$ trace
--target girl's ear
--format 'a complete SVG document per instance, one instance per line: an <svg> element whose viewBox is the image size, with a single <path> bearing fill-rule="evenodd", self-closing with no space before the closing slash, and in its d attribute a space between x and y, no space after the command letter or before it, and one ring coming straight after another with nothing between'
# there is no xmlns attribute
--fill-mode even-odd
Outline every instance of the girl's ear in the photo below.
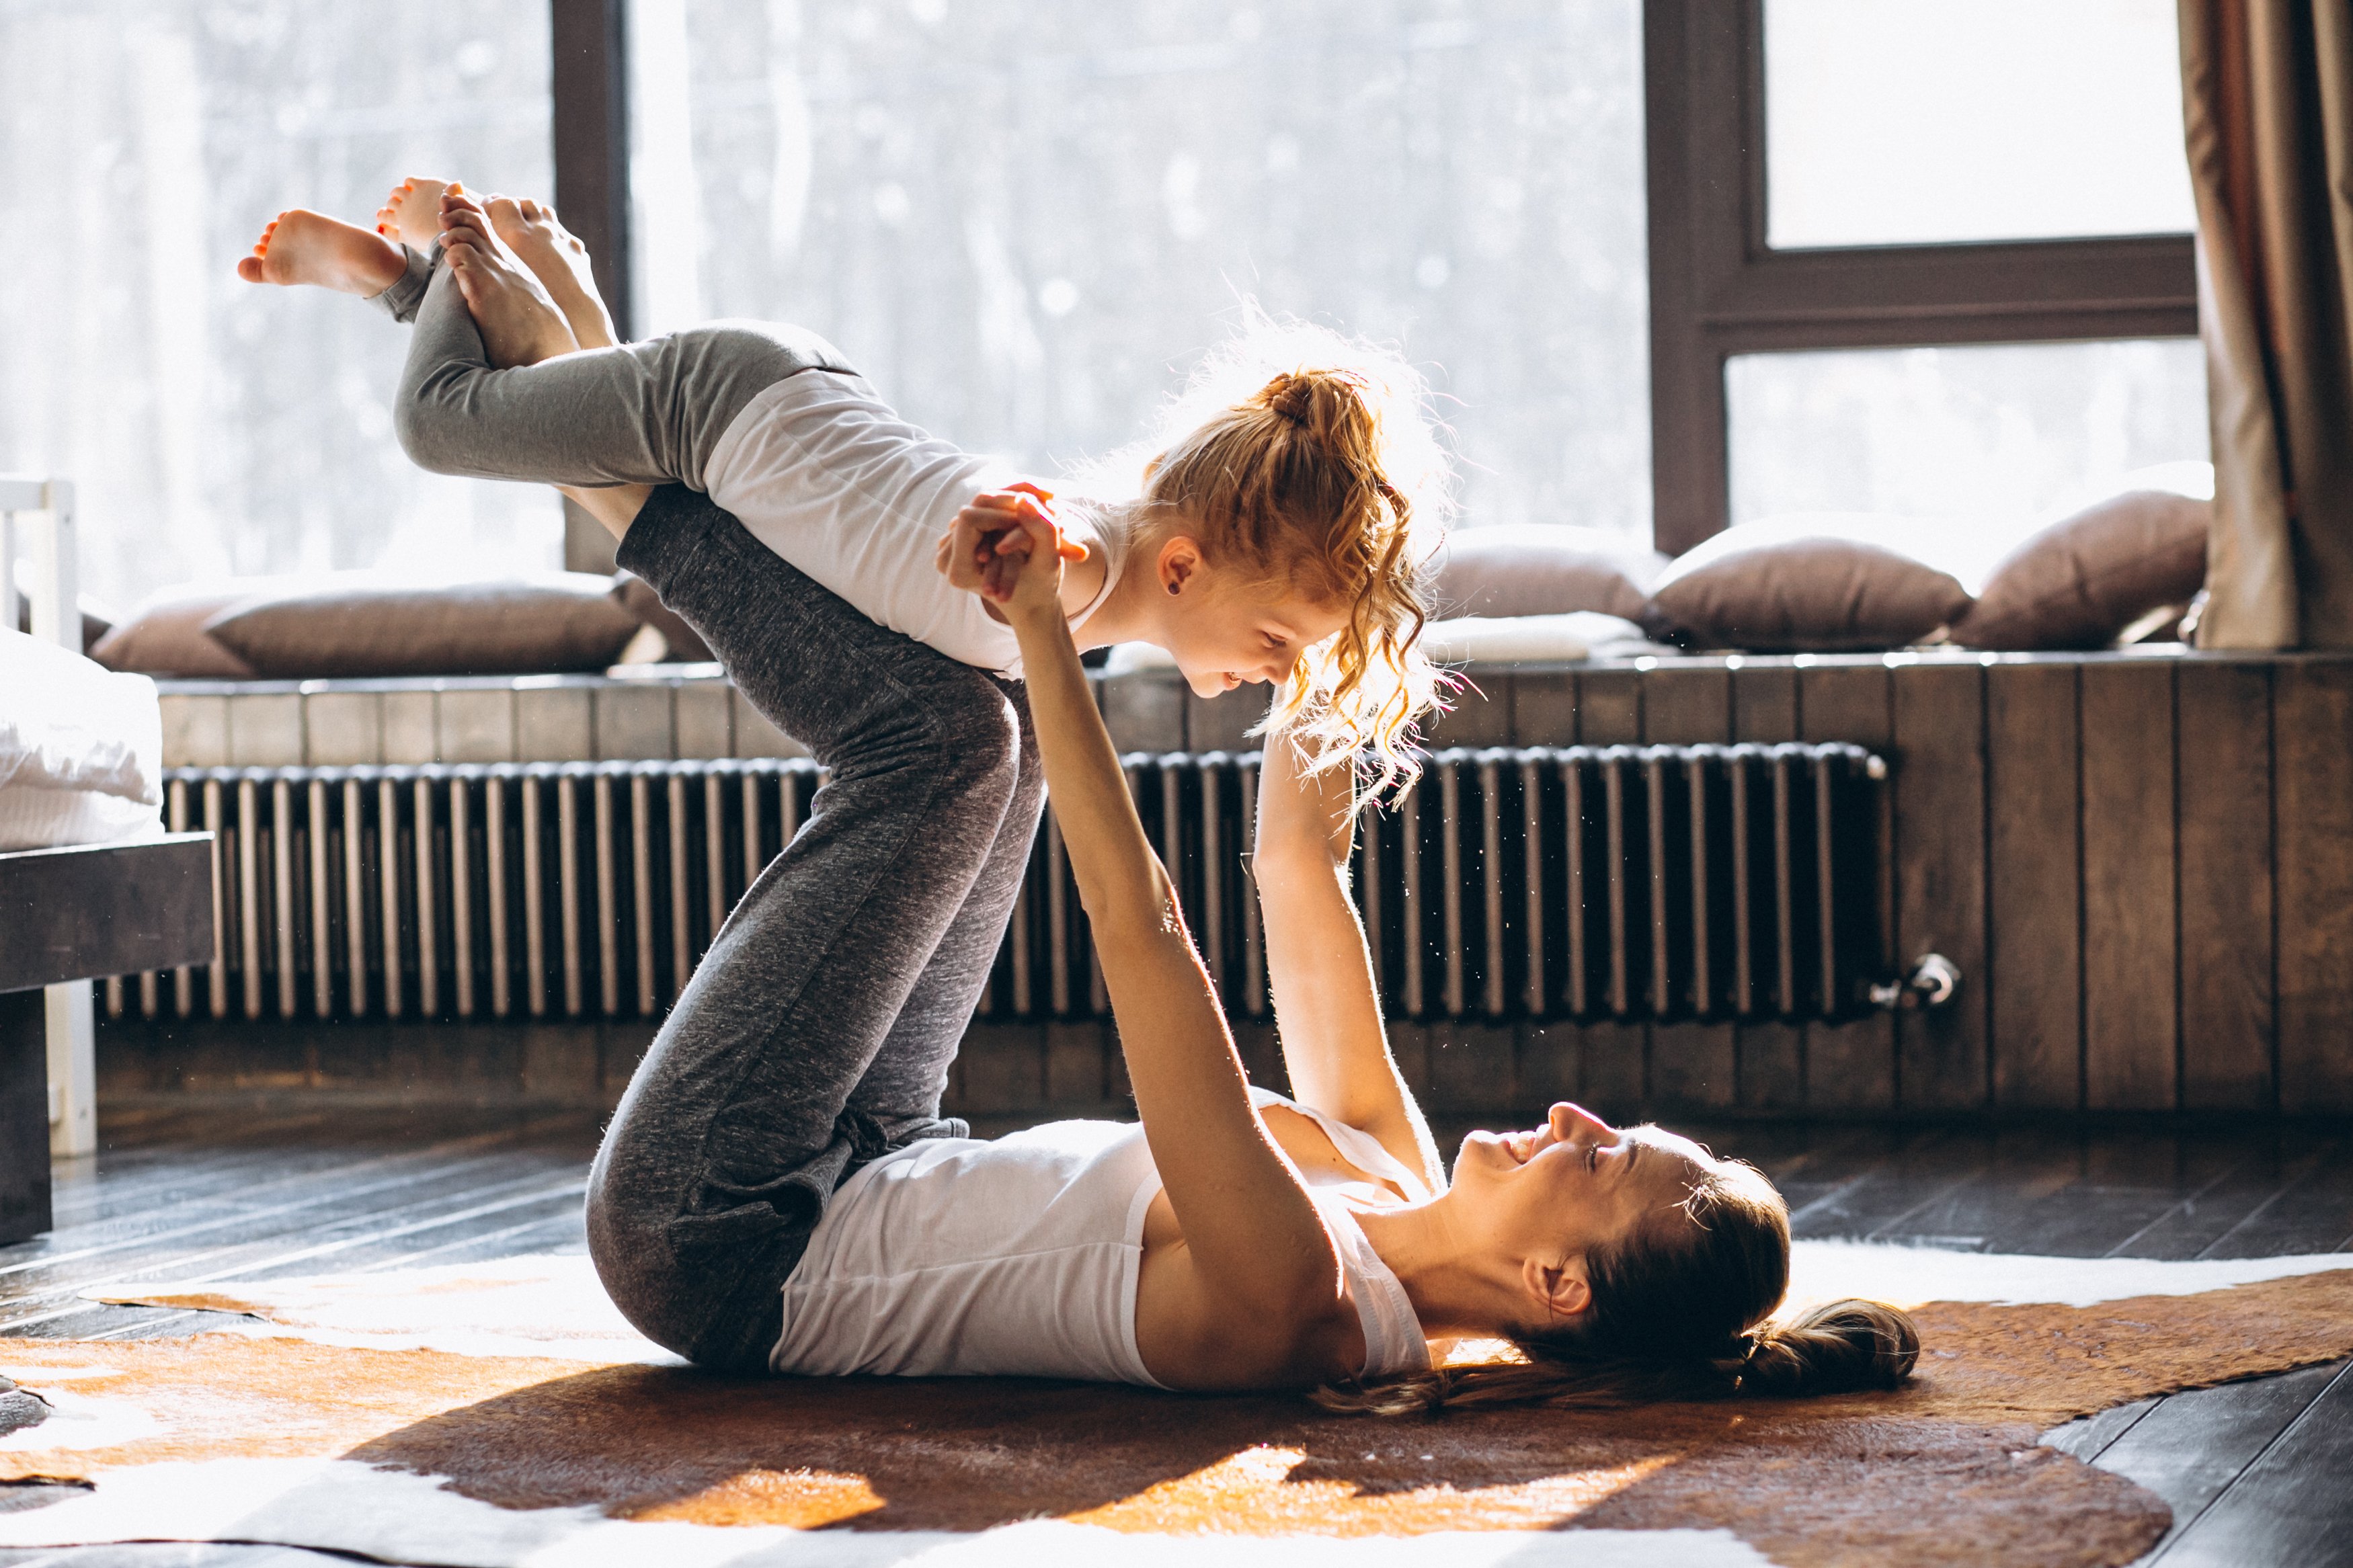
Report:
<svg viewBox="0 0 2353 1568"><path fill-rule="evenodd" d="M1198 543L1187 536L1176 535L1167 540L1161 548L1158 560L1158 577L1166 591L1171 595L1179 595L1198 577L1204 563Z"/></svg>
<svg viewBox="0 0 2353 1568"><path fill-rule="evenodd" d="M1522 1285L1539 1313L1547 1320L1575 1318L1591 1308L1592 1295L1585 1260L1581 1253L1566 1258L1557 1264L1547 1264L1535 1257L1523 1260Z"/></svg>

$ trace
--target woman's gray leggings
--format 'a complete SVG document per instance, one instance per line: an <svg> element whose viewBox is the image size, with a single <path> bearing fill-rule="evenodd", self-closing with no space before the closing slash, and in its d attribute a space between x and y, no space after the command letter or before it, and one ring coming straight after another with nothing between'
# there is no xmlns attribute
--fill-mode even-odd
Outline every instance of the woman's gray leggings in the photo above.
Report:
<svg viewBox="0 0 2353 1568"><path fill-rule="evenodd" d="M792 567L693 488L717 427L694 411L707 401L697 374L712 359L677 339L565 357L521 371L491 371L445 268L426 295L397 416L405 446L447 470L492 478L661 483L630 526L618 557L706 640L753 707L808 746L828 773L807 822L745 893L714 939L628 1086L593 1165L587 1201L587 1241L602 1282L621 1310L649 1338L702 1365L762 1371L781 1328L781 1290L833 1193L863 1163L917 1140L967 1131L939 1114L949 1069L1008 923L1040 815L1044 783L1022 689L881 626ZM577 362L605 362L605 368L541 376ZM723 375L716 407L741 390Z"/></svg>

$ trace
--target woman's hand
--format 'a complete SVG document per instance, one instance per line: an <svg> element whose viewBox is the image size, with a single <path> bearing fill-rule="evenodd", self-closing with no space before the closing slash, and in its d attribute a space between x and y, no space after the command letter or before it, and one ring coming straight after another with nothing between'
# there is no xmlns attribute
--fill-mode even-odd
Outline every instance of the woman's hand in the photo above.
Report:
<svg viewBox="0 0 2353 1568"><path fill-rule="evenodd" d="M1087 549L1064 538L1058 521L1045 502L1048 493L1026 484L978 496L960 512L939 551L939 564L954 584L976 593L990 602L1013 608L1050 607L1059 616L1064 563L1087 559Z"/></svg>
<svg viewBox="0 0 2353 1568"><path fill-rule="evenodd" d="M1014 579L1031 548L1021 526L1024 520L1056 522L1051 509L1052 492L1029 481L1019 481L998 489L980 493L959 512L949 532L940 540L934 564L955 585L998 604L1008 603Z"/></svg>

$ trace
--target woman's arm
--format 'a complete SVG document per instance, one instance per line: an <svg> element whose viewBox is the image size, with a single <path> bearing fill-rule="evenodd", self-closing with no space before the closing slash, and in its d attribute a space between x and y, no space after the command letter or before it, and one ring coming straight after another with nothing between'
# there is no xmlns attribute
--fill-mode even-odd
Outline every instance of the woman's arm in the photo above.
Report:
<svg viewBox="0 0 2353 1568"><path fill-rule="evenodd" d="M1348 886L1356 784L1351 769L1335 767L1310 775L1294 741L1278 733L1265 746L1253 869L1264 916L1271 986L1286 1067L1298 1100L1371 1134L1409 1168L1421 1172L1433 1192L1443 1189L1445 1175L1425 1120L1390 1055L1365 936Z"/></svg>
<svg viewBox="0 0 2353 1568"><path fill-rule="evenodd" d="M1147 1141L1184 1237L1191 1266L1172 1318L1217 1341L1240 1384L1277 1376L1304 1334L1336 1311L1343 1299L1337 1254L1300 1175L1260 1119L1212 985L1190 938L1166 872L1148 845L1056 598L1060 539L1043 509L1023 511L1028 561L993 562L981 587L1004 605L1021 646L1029 702L1053 805L1097 945Z"/></svg>

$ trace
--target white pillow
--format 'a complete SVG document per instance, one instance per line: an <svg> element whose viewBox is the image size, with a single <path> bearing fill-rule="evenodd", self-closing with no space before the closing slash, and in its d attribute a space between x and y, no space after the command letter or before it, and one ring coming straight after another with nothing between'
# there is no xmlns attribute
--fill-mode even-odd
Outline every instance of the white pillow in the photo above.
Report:
<svg viewBox="0 0 2353 1568"><path fill-rule="evenodd" d="M107 841L157 827L162 799L161 715L154 682L147 677L110 672L93 661L53 644L0 627L0 848L13 849Z"/></svg>
<svg viewBox="0 0 2353 1568"><path fill-rule="evenodd" d="M1649 641L1642 628L1629 619L1596 612L1574 612L1552 615L1495 617L1461 617L1430 622L1423 627L1419 646L1434 663L1557 661L1676 653L1675 648ZM1107 679L1177 668L1173 658L1156 646L1141 642L1114 645L1102 671Z"/></svg>
<svg viewBox="0 0 2353 1568"><path fill-rule="evenodd" d="M1591 657L1673 650L1654 647L1647 642L1641 627L1628 619L1595 612L1574 612L1551 615L1500 617L1461 617L1433 622L1424 628L1419 644L1432 662L1443 664L1582 660Z"/></svg>

